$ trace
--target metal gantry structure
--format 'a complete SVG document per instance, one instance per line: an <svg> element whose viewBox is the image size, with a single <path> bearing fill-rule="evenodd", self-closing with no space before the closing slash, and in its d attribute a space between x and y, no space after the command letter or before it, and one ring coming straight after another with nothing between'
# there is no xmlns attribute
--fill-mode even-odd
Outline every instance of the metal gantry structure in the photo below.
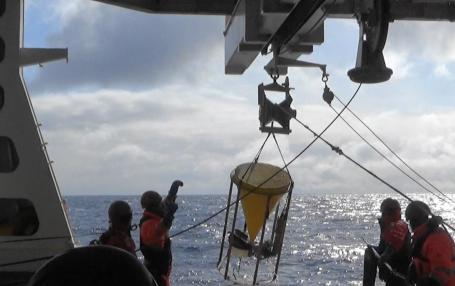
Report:
<svg viewBox="0 0 455 286"><path fill-rule="evenodd" d="M382 49L386 41L388 24L400 20L436 21L455 21L455 1L443 0L160 0L93 0L149 13L209 15L225 16L225 74L242 74L260 54L273 53L278 57L289 59L296 59L302 55L312 53L314 45L321 45L324 41L324 21L329 18L337 18L352 19L359 23L359 46L355 69L351 70L349 76L353 81L367 83L381 82L390 78L392 71L387 69L382 58ZM269 73L287 74L287 68L293 63L276 64L272 61L273 70L268 70ZM373 68L362 69L367 66Z"/></svg>

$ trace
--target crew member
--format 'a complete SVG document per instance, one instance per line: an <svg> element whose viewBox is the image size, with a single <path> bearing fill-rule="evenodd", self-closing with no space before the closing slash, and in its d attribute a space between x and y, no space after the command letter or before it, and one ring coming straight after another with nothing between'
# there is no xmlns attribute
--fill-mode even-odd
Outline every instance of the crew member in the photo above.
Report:
<svg viewBox="0 0 455 286"><path fill-rule="evenodd" d="M141 205L144 210L143 216L140 222L140 249L144 256L144 263L146 267L154 277L159 286L170 286L170 275L172 263L171 241L169 237L169 229L171 228L175 213L178 207L175 201L178 188L184 184L180 181L175 181L172 185L167 197L163 201L160 194L154 191L146 191L141 198Z"/></svg>
<svg viewBox="0 0 455 286"><path fill-rule="evenodd" d="M453 239L445 229L441 227L442 223L441 217L435 216L430 217L431 212L428 205L420 201L413 201L408 206L405 213L406 219L409 223L413 232L412 241L412 262L409 273L409 279L411 283L415 283L420 286L438 285L441 286L455 286L455 247Z"/></svg>
<svg viewBox="0 0 455 286"><path fill-rule="evenodd" d="M131 208L127 202L123 201L114 201L110 206L108 212L109 219L110 225L108 230L101 235L98 242L99 244L108 245L114 246L125 250L136 256L135 249L135 245L134 241L131 237L131 232L132 212Z"/></svg>
<svg viewBox="0 0 455 286"><path fill-rule="evenodd" d="M369 286L375 284L377 269L379 266L379 278L384 281L389 286L395 286L406 285L406 276L407 270L410 260L410 235L407 224L401 218L401 209L398 201L391 198L387 198L380 205L381 216L378 220L380 228L380 241L378 246L368 245L365 251L364 260L364 267L363 286Z"/></svg>

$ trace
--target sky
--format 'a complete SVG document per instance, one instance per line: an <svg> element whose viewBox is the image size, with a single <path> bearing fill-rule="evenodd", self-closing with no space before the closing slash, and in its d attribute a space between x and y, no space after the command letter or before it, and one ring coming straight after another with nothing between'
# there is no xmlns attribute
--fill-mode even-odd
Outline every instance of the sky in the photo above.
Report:
<svg viewBox="0 0 455 286"><path fill-rule="evenodd" d="M64 195L139 194L151 188L165 194L174 179L181 179L185 184L182 190L185 194L227 194L232 170L238 165L252 160L267 135L259 132L257 97L257 84L271 82L263 68L270 58L259 56L253 65L241 76L224 74L224 17L153 15L84 0L26 0L25 27L25 47L69 47L69 63L62 61L24 69L24 74L29 93L42 129L61 191ZM391 81L374 85L363 85L350 107L361 118L410 165L441 190L448 193L454 191L455 153L455 98L452 94L455 86L455 30L452 23L395 22L390 25L388 39L384 53L387 66L394 70ZM391 193L386 187L318 141L289 167L297 193ZM355 66L358 27L355 21L330 19L325 22L325 42L301 59L326 64L330 76L328 84L337 96L347 102L357 87L345 73ZM298 118L318 133L334 118L335 114L322 100L323 84L318 70L291 68L288 74ZM342 150L407 194L422 191L419 187L395 169L367 145L339 119L323 136ZM292 134L277 136L286 161L291 160L313 139L313 135L292 120ZM353 116L347 113L342 116L375 146L395 162L401 166ZM261 161L283 166L276 147L270 139L263 152ZM339 111L342 107L335 101L332 106Z"/></svg>

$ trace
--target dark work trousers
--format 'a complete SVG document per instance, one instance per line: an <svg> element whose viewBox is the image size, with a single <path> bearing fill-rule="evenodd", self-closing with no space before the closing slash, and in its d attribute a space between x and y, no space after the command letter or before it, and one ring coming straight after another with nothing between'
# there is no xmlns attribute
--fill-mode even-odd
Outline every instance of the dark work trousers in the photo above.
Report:
<svg viewBox="0 0 455 286"><path fill-rule="evenodd" d="M374 286L376 278L378 266L377 258L375 256L371 248L369 247L365 249L364 260L363 286ZM408 285L406 281L392 274L387 268L383 266L379 266L380 270L380 276L379 274L380 279L385 281L385 286L404 286Z"/></svg>

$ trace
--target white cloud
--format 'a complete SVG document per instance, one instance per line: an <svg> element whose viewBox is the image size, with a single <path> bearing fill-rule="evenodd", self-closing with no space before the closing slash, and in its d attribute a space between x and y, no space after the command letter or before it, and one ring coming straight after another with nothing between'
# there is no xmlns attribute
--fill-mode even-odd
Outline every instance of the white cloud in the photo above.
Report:
<svg viewBox="0 0 455 286"><path fill-rule="evenodd" d="M410 73L413 67L413 61L410 60L410 56L408 52L402 51L387 50L383 53L386 60L386 65L393 70L393 75L390 80L400 80L407 77Z"/></svg>
<svg viewBox="0 0 455 286"><path fill-rule="evenodd" d="M100 4L93 1L75 0L70 1L60 0L53 0L53 4L47 7L50 9L50 17L57 18L63 27L69 23L76 17L81 14L85 14L87 16L86 19L93 19L96 14L94 7L100 6L98 5Z"/></svg>
<svg viewBox="0 0 455 286"><path fill-rule="evenodd" d="M454 155L454 143L455 128L451 123L455 118L455 110L425 114L405 114L398 112L371 114L364 119L402 158L442 190L449 192L455 188L455 182L449 174L455 171L451 159ZM291 168L296 178L296 186L308 191L351 192L389 192L388 188L374 179L365 172L347 160L333 152L325 144L318 142ZM325 137L336 146L340 146L345 153L388 181L393 185L406 192L422 191L419 187L408 179L367 146L353 133L345 128L341 128L341 123L328 131ZM366 138L398 165L402 167L404 166L396 159L367 132L363 129L356 127ZM306 145L301 139L291 144L299 145L295 149L296 151ZM306 111L307 117L312 116ZM355 123L351 119L349 123Z"/></svg>
<svg viewBox="0 0 455 286"><path fill-rule="evenodd" d="M209 19L196 22L187 18L160 18L110 7L85 6L86 2L77 1L70 4L59 0L54 7L63 29L49 37L53 43L70 43L70 65L42 70L36 81L43 89L32 89L33 99L40 120L44 125L44 132L63 192L67 194L139 193L150 188L165 191L174 178L185 180L187 193L226 193L230 171L237 165L251 160L266 136L258 131L256 85L267 78L262 69L264 58L255 63L243 77L224 76L223 71L222 38L210 24L219 23ZM455 185L452 181L455 131L451 124L455 118L455 112L450 106L443 112L430 110L427 104L421 114L403 113L401 107L417 97L415 83L421 79L410 75L422 61L436 62L435 74L444 75L450 73L445 62L453 60L450 41L439 37L439 29L433 39L430 29L403 24L391 32L385 53L387 65L394 69L394 79L407 79L409 86L396 80L391 83L392 88L385 90L384 85L364 87L355 103L370 111L362 117L405 159L445 190L453 190ZM318 141L290 167L297 190L309 192L385 192L386 188ZM319 70L290 69L290 79L298 117L319 133L335 115L321 100L322 88ZM416 187L410 184L338 121L324 136L355 159L407 191L416 191ZM339 54L324 51L331 75L329 85L340 98L352 94L355 85L347 81L346 70L347 60ZM287 161L301 151L314 137L293 121L291 136L277 136ZM264 160L282 165L279 155L271 140L264 150ZM434 38L438 40L440 57L430 52ZM344 114L357 129L362 127L348 115ZM45 92L47 86L54 86L52 94ZM338 47L339 41L332 38L334 48ZM187 31L201 31L196 36ZM80 91L88 86L92 92ZM337 35L344 41L346 35ZM372 135L363 134L372 141ZM97 13L103 13L102 20Z"/></svg>
<svg viewBox="0 0 455 286"><path fill-rule="evenodd" d="M39 117L44 124L44 132L59 180L65 194L114 193L138 193L150 188L165 191L172 180L178 178L185 180L187 193L225 193L229 180L229 172L238 165L252 159L266 135L258 133L257 107L242 99L248 95L222 92L199 86L190 90L174 86L163 89L135 93L117 90L105 90L94 93L50 95L33 98ZM405 114L395 111L370 114L363 119L410 164L444 190L454 190L455 184L451 175L455 170L451 161L455 154L455 127L451 124L455 119L455 110L422 114ZM290 167L297 190L309 192L387 192L387 188L318 141ZM337 123L323 136L350 156L405 191L414 192L420 190L371 150L341 122ZM288 136L277 136L287 162L300 152L314 137L295 122L292 122L293 133ZM323 105L296 105L300 119L318 132L335 116ZM282 166L281 159L271 138L264 151L263 160ZM390 154L345 113L345 118L382 151Z"/></svg>
<svg viewBox="0 0 455 286"><path fill-rule="evenodd" d="M52 91L111 88L116 89L148 89L169 84L169 82L194 83L204 80L199 74L223 74L222 46L223 40L222 33L223 17L166 16L149 14L85 0L69 1L58 0L54 5L43 5L42 9L49 12L51 20L41 24L50 26L43 30L43 37L47 38L48 45L54 47L69 47L69 63L48 65L45 70L38 73L29 82L30 92L41 93ZM217 61L217 65L209 65L213 60ZM46 18L47 13L40 12Z"/></svg>
<svg viewBox="0 0 455 286"><path fill-rule="evenodd" d="M450 72L446 64L440 64L436 66L434 70L434 74L438 77L440 77L448 79L453 78L453 75L451 71Z"/></svg>
<svg viewBox="0 0 455 286"><path fill-rule="evenodd" d="M257 113L255 106L249 106L246 102L231 94L219 94L215 96L213 90L201 88L188 89L171 87L173 88L137 93L113 90L100 91L96 93L51 95L33 98L41 122L43 122L45 135L50 143L49 149L56 162L55 166L63 181L62 186L69 186L68 192L73 193L98 192L103 189L103 183L112 192L139 192L148 184L155 183L162 187L175 177L205 178L235 165L236 153L252 148L250 141L259 135L256 131ZM206 191L214 186L201 186L197 191ZM196 170L201 174L190 174ZM124 179L129 177L129 183ZM78 190L82 185L84 190ZM121 175L125 173L132 176Z"/></svg>
<svg viewBox="0 0 455 286"><path fill-rule="evenodd" d="M405 58L407 63L425 61L437 65L443 65L455 61L455 43L453 39L455 35L454 23L443 21L428 22L406 21L396 21L389 26L389 32L386 49L391 50Z"/></svg>

